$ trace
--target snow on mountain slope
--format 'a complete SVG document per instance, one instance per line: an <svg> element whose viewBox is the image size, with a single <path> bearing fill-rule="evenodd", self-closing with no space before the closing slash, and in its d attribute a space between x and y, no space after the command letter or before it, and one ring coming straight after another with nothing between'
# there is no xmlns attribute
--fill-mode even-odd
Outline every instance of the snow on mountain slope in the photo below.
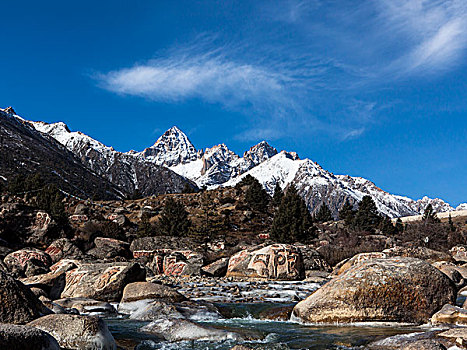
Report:
<svg viewBox="0 0 467 350"><path fill-rule="evenodd" d="M35 129L54 138L77 156L86 167L113 183L123 190L127 194L132 194L137 191L144 195L152 195L162 193L180 192L188 181L183 177L166 168L141 158L138 153L134 152L124 153L119 152L80 132L71 132L65 123L62 122L50 124L42 122L29 122Z"/></svg>
<svg viewBox="0 0 467 350"><path fill-rule="evenodd" d="M228 148L225 144L222 144L208 148L204 151L197 151L198 159L187 163L179 163L178 165L170 167L171 170L194 181L199 186L214 187L226 182L240 175L276 154L277 150L264 141L262 141L245 152L242 158Z"/></svg>
<svg viewBox="0 0 467 350"><path fill-rule="evenodd" d="M453 211L454 209L453 207L441 199L437 198L432 199L432 198L425 196L423 198L413 202L412 204L412 208L417 212L421 214L423 213L428 204L431 204L435 212L442 212Z"/></svg>
<svg viewBox="0 0 467 350"><path fill-rule="evenodd" d="M154 145L139 153L135 153L135 155L159 165L161 165L169 167L187 163L196 160L198 157L198 152L188 138L178 127L174 126L168 130L156 141Z"/></svg>
<svg viewBox="0 0 467 350"><path fill-rule="evenodd" d="M263 185L270 195L274 194L274 189L277 182L283 189L292 182L301 165L304 161L295 158L287 152L282 151L248 171L239 176L233 178L221 185L224 186L234 186L242 180L246 175L250 175L256 178Z"/></svg>
<svg viewBox="0 0 467 350"><path fill-rule="evenodd" d="M367 179L345 175L335 175L325 170L318 164L308 159L301 160L296 153L283 151L277 154L277 150L264 141L252 147L241 157L222 144L204 150L197 150L184 133L176 127L169 129L158 139L154 145L140 152L121 153L79 132L71 132L64 123L47 124L40 122L32 122L35 128L53 137L78 156L91 169L115 182L131 187L128 183L133 183L133 189L144 189L143 195L151 191L152 172L164 165L182 178L190 179L200 187L214 188L218 186L233 186L248 174L258 179L271 195L277 182L283 189L293 183L306 201L310 211L317 211L323 202L329 206L335 215L345 202L357 203L366 195L370 195L381 212L391 217L421 214L430 202L438 212L454 210L449 204L439 199L432 199L425 197L416 201L407 197L394 195L384 191Z"/></svg>

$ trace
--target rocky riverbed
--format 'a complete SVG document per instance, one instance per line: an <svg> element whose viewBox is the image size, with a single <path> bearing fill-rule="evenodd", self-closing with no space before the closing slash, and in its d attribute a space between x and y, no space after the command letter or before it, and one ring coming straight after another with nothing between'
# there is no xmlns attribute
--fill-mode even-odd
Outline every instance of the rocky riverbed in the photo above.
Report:
<svg viewBox="0 0 467 350"><path fill-rule="evenodd" d="M452 255L423 248L409 249L398 247L379 252L359 254L331 269L319 254L308 246L275 244L246 247L230 256L206 264L203 253L195 250L144 249L144 241L136 242L131 251L128 243L101 237L91 251L83 254L69 239L57 240L44 250L27 248L6 252L0 271L0 349L100 349L105 350L128 349L229 349L242 345L235 349L372 349L376 350L405 349L464 349L467 338L467 309L463 309L467 283L467 272L461 248L454 249Z"/></svg>

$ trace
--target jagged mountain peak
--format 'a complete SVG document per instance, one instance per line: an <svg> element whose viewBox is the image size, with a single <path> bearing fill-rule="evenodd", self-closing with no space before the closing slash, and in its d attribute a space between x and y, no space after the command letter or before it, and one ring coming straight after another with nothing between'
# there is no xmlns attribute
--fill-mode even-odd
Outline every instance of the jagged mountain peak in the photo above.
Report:
<svg viewBox="0 0 467 350"><path fill-rule="evenodd" d="M14 109L12 109L14 108L10 106L4 109L0 109L4 112L9 115L16 115L16 113Z"/></svg>
<svg viewBox="0 0 467 350"><path fill-rule="evenodd" d="M198 158L198 152L185 133L176 126L173 126L160 136L153 146L147 148L139 154L143 159L153 162L158 165L163 165L168 167L175 166L195 160Z"/></svg>
<svg viewBox="0 0 467 350"><path fill-rule="evenodd" d="M247 159L251 161L255 164L258 164L270 158L279 152L275 149L275 148L271 146L265 141L262 141L256 145L251 147L249 150L244 153L243 158Z"/></svg>

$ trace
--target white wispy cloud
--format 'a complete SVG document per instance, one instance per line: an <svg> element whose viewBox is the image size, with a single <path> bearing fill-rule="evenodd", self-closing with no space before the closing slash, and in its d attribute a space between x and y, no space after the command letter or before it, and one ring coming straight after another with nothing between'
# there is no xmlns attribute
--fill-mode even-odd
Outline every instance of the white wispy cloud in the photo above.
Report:
<svg viewBox="0 0 467 350"><path fill-rule="evenodd" d="M390 84L402 79L439 73L463 62L467 45L467 0L364 0L356 4L352 1L304 0L287 0L283 2L267 2L260 10L267 14L265 20L273 30L268 32L267 40L249 33L243 41L227 44L216 36L202 35L191 43L176 46L166 51L159 51L156 57L145 62L95 75L100 87L119 94L137 96L156 101L175 103L196 99L251 116L251 120L247 127L237 135L238 139L278 138L293 131L317 130L333 133L343 140L359 137L376 121L376 117L387 101L374 102L371 98L359 97L362 91L384 89ZM302 35L288 35L291 27ZM332 106L321 107L333 100ZM277 22L271 25L271 18Z"/></svg>
<svg viewBox="0 0 467 350"><path fill-rule="evenodd" d="M426 73L449 69L454 65L460 62L467 47L467 3L463 0L413 0L409 1L397 0L379 0L380 17L378 23L381 27L384 35L392 40L396 40L403 49L399 57L393 60L389 66L390 70L398 71L402 74L413 73Z"/></svg>

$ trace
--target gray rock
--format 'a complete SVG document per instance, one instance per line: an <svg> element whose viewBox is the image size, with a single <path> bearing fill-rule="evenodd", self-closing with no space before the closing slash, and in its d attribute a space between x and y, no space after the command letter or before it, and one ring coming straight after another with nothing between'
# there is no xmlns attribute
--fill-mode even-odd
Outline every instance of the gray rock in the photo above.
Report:
<svg viewBox="0 0 467 350"><path fill-rule="evenodd" d="M229 258L222 258L206 266L202 267L202 270L206 275L214 277L222 277L226 274L229 261Z"/></svg>
<svg viewBox="0 0 467 350"><path fill-rule="evenodd" d="M98 317L90 316L73 315L65 314L54 314L42 317L28 324L28 325L42 330L48 333L54 337L62 348L73 350L117 350L115 341L106 324L103 320Z"/></svg>
<svg viewBox="0 0 467 350"><path fill-rule="evenodd" d="M65 298L53 301L57 304L66 309L75 309L81 314L95 314L112 315L116 313L116 309L109 303L92 299L86 298Z"/></svg>
<svg viewBox="0 0 467 350"><path fill-rule="evenodd" d="M40 301L31 290L22 283L14 279L0 270L0 322L7 323L24 324L43 315L46 311Z"/></svg>
<svg viewBox="0 0 467 350"><path fill-rule="evenodd" d="M154 334L170 342L189 340L223 341L228 340L241 340L241 337L235 333L213 328L202 326L193 322L184 319L174 318L162 318L154 321L139 330L146 333Z"/></svg>
<svg viewBox="0 0 467 350"><path fill-rule="evenodd" d="M24 273L26 266L27 262L32 259L35 259L42 262L46 267L50 267L52 264L52 260L48 254L40 250L33 248L26 248L13 252L9 254L5 257L4 262L8 267L10 271L16 271L20 273Z"/></svg>
<svg viewBox="0 0 467 350"><path fill-rule="evenodd" d="M48 333L30 326L6 324L0 324L0 349L17 350L60 350L60 347L57 341Z"/></svg>
<svg viewBox="0 0 467 350"><path fill-rule="evenodd" d="M95 248L89 251L88 250L88 254L98 259L105 259L117 257L131 258L131 253L129 249L130 246L129 243L111 238L98 237L94 239Z"/></svg>
<svg viewBox="0 0 467 350"><path fill-rule="evenodd" d="M187 299L176 290L165 285L148 282L135 282L129 284L125 286L122 297L121 302L129 302L147 299L156 299L160 301L173 302L180 302Z"/></svg>

